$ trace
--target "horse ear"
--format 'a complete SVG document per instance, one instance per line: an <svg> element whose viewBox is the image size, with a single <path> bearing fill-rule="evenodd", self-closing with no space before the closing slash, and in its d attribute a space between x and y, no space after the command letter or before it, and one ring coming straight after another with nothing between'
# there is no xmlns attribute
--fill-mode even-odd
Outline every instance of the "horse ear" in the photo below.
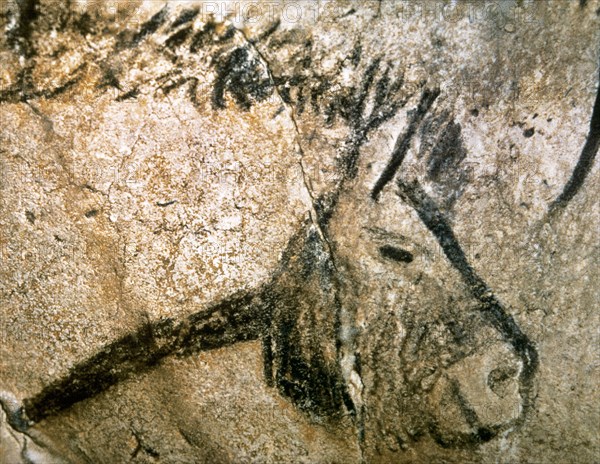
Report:
<svg viewBox="0 0 600 464"><path fill-rule="evenodd" d="M275 278L270 289L269 301L272 306L272 315L264 342L267 380L276 385L282 394L288 397L301 409L319 416L334 416L342 412L344 404L348 405L347 396L338 361L337 339L339 306L331 257L314 226L307 224L290 242L284 256L281 270Z"/></svg>

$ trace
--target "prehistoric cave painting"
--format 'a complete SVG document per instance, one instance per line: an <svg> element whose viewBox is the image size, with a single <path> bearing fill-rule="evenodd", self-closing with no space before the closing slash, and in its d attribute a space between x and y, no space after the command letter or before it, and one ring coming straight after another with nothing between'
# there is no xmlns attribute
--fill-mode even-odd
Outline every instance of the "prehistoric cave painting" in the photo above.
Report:
<svg viewBox="0 0 600 464"><path fill-rule="evenodd" d="M351 144L346 174L316 223L307 222L290 242L279 270L268 285L249 293L239 294L179 321L168 319L146 324L137 331L111 343L91 358L73 367L69 375L47 386L38 395L23 400L23 408L10 417L12 426L21 430L80 401L93 396L134 374L155 367L165 355L188 356L203 350L225 346L242 341L259 339L263 341L266 381L277 388L300 408L311 413L332 418L348 413L356 415L360 430L368 403L359 404L360 398L348 391L353 372L360 376L360 354L355 341L344 340L343 334L349 323L345 306L349 297L343 294L345 285L351 284L353 277L344 275L336 267L336 262L344 260L333 244L340 239L328 227L336 217L337 204L345 193L344 183L358 175L356 161L360 146ZM426 431L444 446L467 446L489 440L508 427L521 423L532 404L532 383L537 364L537 354L533 345L468 263L447 221L433 202L416 184L407 185L398 180L399 198L416 210L423 223L435 236L451 264L459 271L477 304L477 309L459 308L446 314L445 310L410 321L406 319L408 334L396 361L402 368L401 390L409 392L409 400L402 408L409 407L411 420L421 422L412 433L413 440ZM446 369L477 353L480 336L487 328L497 332L498 344L508 345L515 359L506 366L499 365L490 378L490 385L510 382L518 377L519 416L499 423L481 424L475 410L464 397L458 380L448 380L439 396L441 401L455 405L469 426L466 432L455 432L439 422L434 413L411 401L411 397L420 398L423 389L424 369L430 376L432 366L438 365L440 337L445 339ZM424 88L407 129L398 138L388 164L375 183L368 201L375 202L387 183L395 178L410 139L416 132L417 125L439 96L439 91ZM409 264L412 260L412 253L384 242L378 249L383 259ZM426 332L437 323L441 336ZM433 391L435 381L424 390Z"/></svg>
<svg viewBox="0 0 600 464"><path fill-rule="evenodd" d="M326 79L313 75L316 85L308 86L311 77L273 76L250 44L218 49L241 32L208 21L201 31L194 31L189 24L199 13L193 9L183 10L173 21L164 8L136 31L124 31L115 48L125 54L165 26L171 31L160 50L167 55L186 45L193 54L209 43L218 47L214 53L216 78L211 99L216 112L226 105L227 94L244 111L276 91L299 115L306 110L306 101L330 123L339 115L350 128L340 166L343 175L333 191L315 200L316 219L307 221L290 241L277 271L269 283L251 292L239 293L181 320L165 319L147 324L101 349L97 354L73 367L67 376L57 380L9 412L8 422L17 430L26 431L30 426L145 370L154 368L166 356L189 356L202 351L249 340L262 340L265 379L301 409L333 420L347 414L354 415L361 441L373 426L381 434L391 433L401 448L427 434L444 447L469 447L491 440L500 433L523 424L534 405L534 379L538 365L536 347L468 261L444 211L451 210L461 190L444 175L455 171L459 184L466 181L460 166L466 155L459 124L453 118L451 109L443 108L443 93L422 83L415 106L408 111L406 126L397 138L386 166L377 176L364 200L369 208L376 208L385 195L411 208L442 249L446 260L462 279L461 291L446 298L449 305L406 308L399 317L381 313L373 317L373 325L360 335L353 332L357 311L352 309L353 289L361 276L344 271L353 257L344 253L335 219L344 212L339 204L352 193L352 182L360 184L359 156L369 134L396 115L414 96L403 91L403 78L377 58L365 66L361 86L324 100L322 94L330 91ZM376 259L398 265L398 275L415 261L415 253L398 244L404 240L383 229L358 227L345 233L366 235L375 245ZM597 97L588 138L573 175L554 205L564 206L577 193L597 154L599 135L599 106ZM488 413L475 404L459 368L479 357L486 358L493 367L485 376L486 387L497 397L497 412ZM55 87L39 89L32 85L25 69L16 85L0 93L0 101L27 101L34 98L53 98L76 84L80 67L73 77ZM420 158L424 161L427 179L437 187L435 200L415 179L404 179L401 169L414 137L421 137ZM189 98L194 103L199 77L179 72L176 65L173 72L154 78L165 95L187 84ZM25 2L12 44L28 56L34 54L25 20L35 16L34 2ZM117 69L106 62L100 86L125 90ZM115 98L120 101L135 98L141 87L132 87ZM361 380L365 365L375 373L369 386ZM405 327L405 334L394 337L394 321ZM358 44L350 61L362 63ZM440 283L430 282L423 292L441 288ZM376 425L369 424L368 413L372 407Z"/></svg>
<svg viewBox="0 0 600 464"><path fill-rule="evenodd" d="M231 39L242 34L232 26L225 27L209 18L201 29L194 31L190 24L200 12L197 8L184 9L178 16L172 17L173 10L166 3L163 8L140 26L138 30L125 29L118 32L111 51L106 58L91 60L103 71L95 84L96 90L115 90L115 101L126 101L134 99L144 91L150 92L161 91L166 95L177 89L185 87L190 101L197 105L196 94L205 90L198 88L199 76L189 69L190 60L203 59L205 55L209 56L216 74L212 92L215 107L223 108L225 92L230 93L241 108L248 109L253 102L263 100L273 93L273 83L254 50L246 44L235 45ZM12 85L0 90L0 102L24 102L40 98L54 98L66 92L85 77L90 68L84 58L72 72L60 74L49 82L35 82L33 77L38 53L31 37L31 24L40 14L38 2L33 0L24 2L14 11L15 25L7 31L9 45L18 53L28 59ZM78 14L70 8L60 9L60 15L45 11L43 27L68 32L73 42L84 41L87 33L98 33L99 22L88 13ZM156 54L171 63L170 69L163 73L154 73L151 68L144 78L128 79L126 73L138 64L143 71L149 67L147 63L136 63L141 43L152 47ZM57 58L67 51L64 47L57 47L50 58Z"/></svg>

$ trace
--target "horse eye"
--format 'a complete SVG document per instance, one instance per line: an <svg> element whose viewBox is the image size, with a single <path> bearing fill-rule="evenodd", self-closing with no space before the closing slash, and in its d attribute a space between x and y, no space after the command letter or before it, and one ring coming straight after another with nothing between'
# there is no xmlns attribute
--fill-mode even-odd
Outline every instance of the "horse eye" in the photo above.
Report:
<svg viewBox="0 0 600 464"><path fill-rule="evenodd" d="M378 248L381 255L385 258L400 262L407 263L412 262L414 258L412 254L408 251L401 248L394 247L390 245L385 245Z"/></svg>

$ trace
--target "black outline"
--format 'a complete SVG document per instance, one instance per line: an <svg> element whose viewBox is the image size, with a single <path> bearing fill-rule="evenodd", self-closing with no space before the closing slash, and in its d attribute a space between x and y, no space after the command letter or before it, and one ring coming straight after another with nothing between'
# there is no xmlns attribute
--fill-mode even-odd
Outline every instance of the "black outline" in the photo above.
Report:
<svg viewBox="0 0 600 464"><path fill-rule="evenodd" d="M51 415L58 413L85 399L93 397L114 385L129 378L133 373L143 373L156 366L165 357L171 355L186 356L202 351L228 346L238 342L259 339L264 332L266 318L268 312L260 291L256 294L239 293L205 310L192 314L182 322L167 319L145 324L135 331L124 336L102 348L99 352L82 362L72 367L67 375L49 384L34 396L24 400L20 413L12 421L14 427L20 430Z"/></svg>
<svg viewBox="0 0 600 464"><path fill-rule="evenodd" d="M256 293L237 294L205 310L193 314L182 322L168 319L146 324L133 333L124 336L103 348L95 355L72 368L68 376L46 386L39 394L25 400L21 416L10 423L22 429L27 427L25 420L36 422L100 392L138 372L143 372L155 366L167 355L189 355L199 351L227 346L240 341L263 339L265 363L265 379L272 384L275 376L283 384L286 379L273 372L274 356L285 357L290 353L275 354L270 350L273 334L268 327L272 307L263 288ZM516 423L522 423L526 414L533 406L533 379L539 363L536 348L468 262L447 220L433 201L416 182L410 185L398 180L399 196L414 208L422 221L434 235L453 267L458 270L474 297L481 303L480 311L511 345L524 363L519 380L524 410ZM407 101L386 102L402 85L402 77L390 85L389 67L375 85L374 109L369 117L362 115L380 63L378 58L367 67L361 87L350 97L331 104L350 124L352 131L346 163L346 177L351 178L355 175L360 146L366 139L368 133L392 117ZM370 193L375 201L386 185L392 181L404 159L417 128L439 95L439 89L424 89L417 109L409 113L411 120L403 136L398 138L390 160ZM579 191L591 169L600 143L600 93L597 93L590 124L590 130L576 167L560 195L550 206L550 210L565 206ZM494 438L501 429L479 427L476 415L460 395L458 385L452 384L453 390L468 423L478 430L467 435L457 434L449 440L441 437L432 422L431 433L441 445L452 446L480 443ZM55 89L27 92L27 81L0 94L0 101L24 101L37 97L52 98L67 90L79 80L78 75ZM133 47L160 28L167 19L167 4L142 26L128 45ZM191 26L186 26L168 38L165 46L180 46L191 34ZM191 39L191 52L212 32L210 22ZM37 0L22 1L26 11L21 11L19 18L35 19ZM331 402L337 405L334 391L341 387L327 378L315 394L325 389L331 393ZM198 13L187 9L173 23L171 28L191 21ZM197 78L185 78L164 89L165 93L191 80L190 99L195 93ZM283 359L279 362L294 368L319 370L319 366L294 366L291 361ZM317 107L318 90L309 96L313 108ZM258 40L263 40L278 28L277 22ZM238 98L241 107L249 106L248 96ZM287 396L295 397L297 385L291 384ZM232 80L231 72L220 76L227 84ZM222 40L230 39L236 29L229 29ZM335 206L335 196L333 202L325 208L330 215ZM222 103L223 96L215 89L217 103ZM116 99L127 99L135 89ZM27 32L29 25L20 24L20 30ZM389 255L390 259L407 262ZM279 337L286 338L286 333L279 333ZM166 206L172 202L156 205ZM28 32L22 38L28 39Z"/></svg>
<svg viewBox="0 0 600 464"><path fill-rule="evenodd" d="M410 122L402 137L398 137L390 159L387 165L372 189L371 196L375 201L383 189L394 177L404 158L410 147L411 140L423 118L438 97L440 93L439 89L430 90L426 88L423 92L417 108L412 111Z"/></svg>
<svg viewBox="0 0 600 464"><path fill-rule="evenodd" d="M169 12L168 3L166 3L161 10L152 16L149 20L142 24L139 31L135 34L128 46L131 47L137 46L140 43L148 36L155 32L167 21Z"/></svg>
<svg viewBox="0 0 600 464"><path fill-rule="evenodd" d="M184 9L180 14L173 22L171 25L171 28L174 28L192 21L197 17L200 11L199 7L193 7L195 8Z"/></svg>
<svg viewBox="0 0 600 464"><path fill-rule="evenodd" d="M450 225L435 203L420 186L416 180L410 184L398 179L398 196L414 209L423 223L432 233L438 242L452 266L457 270L468 287L472 296L480 302L478 309L489 323L503 336L504 340L510 344L523 363L523 367L519 377L519 391L522 401L522 412L519 418L508 425L485 429L490 432L485 434L490 439L509 426L522 424L525 418L533 406L534 401L533 380L539 364L538 354L534 345L522 331L512 316L506 310L487 285L476 273L468 261ZM456 434L458 441L465 443L481 443L481 437L478 432L474 434ZM440 440L440 444L444 444L444 440Z"/></svg>
<svg viewBox="0 0 600 464"><path fill-rule="evenodd" d="M600 81L599 83L590 123L590 129L580 156L571 176L560 195L553 201L549 208L550 212L566 207L570 200L578 193L591 169L600 145Z"/></svg>

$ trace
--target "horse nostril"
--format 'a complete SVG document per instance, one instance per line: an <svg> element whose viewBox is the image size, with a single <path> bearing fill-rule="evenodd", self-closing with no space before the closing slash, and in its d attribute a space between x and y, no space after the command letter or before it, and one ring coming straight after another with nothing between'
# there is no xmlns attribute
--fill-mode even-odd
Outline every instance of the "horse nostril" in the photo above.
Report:
<svg viewBox="0 0 600 464"><path fill-rule="evenodd" d="M518 367L512 364L510 365L505 365L495 368L488 374L487 381L488 386L495 394L501 398L503 398L512 391L511 386L515 378L519 371Z"/></svg>

